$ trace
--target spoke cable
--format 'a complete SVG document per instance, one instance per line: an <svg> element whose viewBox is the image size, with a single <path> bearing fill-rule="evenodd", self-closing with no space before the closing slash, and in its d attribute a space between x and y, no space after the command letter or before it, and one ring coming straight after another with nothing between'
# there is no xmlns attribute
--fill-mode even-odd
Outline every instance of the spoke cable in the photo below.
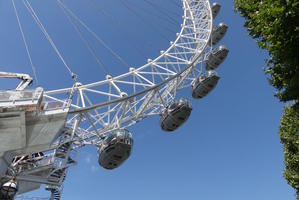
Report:
<svg viewBox="0 0 299 200"><path fill-rule="evenodd" d="M76 77L76 74L74 74L66 62L57 48L55 44L50 36L41 22L31 5L28 1L29 0L23 0L23 3L39 27L44 34L46 38L47 39L54 50L70 74L73 80L74 79L75 81Z"/></svg>
<svg viewBox="0 0 299 200"><path fill-rule="evenodd" d="M133 43L128 43L129 45L133 45L133 48L135 48L136 52L140 54L140 55L146 59L148 58L146 54L144 53L142 49L137 46L134 42L132 42L132 39L127 32L124 31L121 27L121 23L113 16L107 12L102 8L101 8L97 2L98 1L93 0L89 0L94 6L98 12L100 12L105 16L114 24L116 28L123 32L126 37L128 40L124 40L127 41L129 40Z"/></svg>
<svg viewBox="0 0 299 200"><path fill-rule="evenodd" d="M180 17L181 19L182 15L169 8L165 8L164 6L164 9L167 9L169 13L173 13L171 14L177 17ZM180 12L182 8L182 4L177 3L176 3L171 0L168 0L173 3L174 3L174 4L178 9L179 7ZM182 1L180 2L182 3Z"/></svg>
<svg viewBox="0 0 299 200"><path fill-rule="evenodd" d="M180 6L176 1L177 0L169 0L171 3L179 8L181 8L181 4Z"/></svg>
<svg viewBox="0 0 299 200"><path fill-rule="evenodd" d="M175 25L179 25L180 23L166 12L164 9L159 6L155 4L152 1L146 0L143 1L145 2L158 11L160 11L167 20L168 18L168 21Z"/></svg>
<svg viewBox="0 0 299 200"><path fill-rule="evenodd" d="M25 47L28 58L30 62L31 67L34 77L36 81L37 86L38 84L38 80L35 67L33 63L31 55L29 49L25 36L21 23L19 17L16 6L14 0L10 0L12 1L13 9L14 7L14 12L16 16L18 24L19 29L21 33L23 42Z"/></svg>
<svg viewBox="0 0 299 200"><path fill-rule="evenodd" d="M148 7L146 4L144 8L142 5L139 5L136 3L131 2L127 1L128 4L131 4L131 7L135 6L135 10L141 10L143 14L144 13L148 13L151 17L153 16L160 20L161 22L161 18L162 19L166 21L172 25L176 26L180 24L179 23L175 21L172 20L166 16L159 10L155 8L154 12L153 9L147 9ZM175 32L170 29L167 29L164 27L167 31L173 32ZM150 5L151 7L153 6L151 5Z"/></svg>
<svg viewBox="0 0 299 200"><path fill-rule="evenodd" d="M131 4L132 9L136 11L134 12L140 17L144 19L144 20L147 24L151 24L152 27L161 27L162 26L157 26L155 25L157 24L153 23L145 18L139 13L138 12L139 10L143 10L145 12L150 13L148 14L152 15L151 11L147 10L144 8L136 5L136 3L129 2L128 0L126 0L122 1L128 5L126 6L130 6ZM176 32L171 29L167 26L163 26L164 30L165 30L171 33L176 34ZM164 19L164 17L166 16L162 15ZM135 9L132 7L135 6ZM159 30L158 28L156 29Z"/></svg>
<svg viewBox="0 0 299 200"><path fill-rule="evenodd" d="M62 5L61 6L65 8L65 9L70 15L71 16L76 20L89 32L94 36L96 40L100 43L113 55L117 58L120 62L128 67L130 67L128 63L123 60L120 56L101 39L96 33L92 30L77 16L64 4L63 4L61 0L57 0L58 3Z"/></svg>
<svg viewBox="0 0 299 200"><path fill-rule="evenodd" d="M138 14L140 13L138 13L132 8L128 5L127 5L125 1L121 0L120 1L120 3L125 7L136 16L138 16L136 17L142 21L142 22L147 24L161 36L165 41L169 42L169 40L165 35L161 33L159 29L155 27L152 23L148 22L147 20L143 18L144 17Z"/></svg>
<svg viewBox="0 0 299 200"><path fill-rule="evenodd" d="M106 75L110 73L109 72L103 61L97 56L95 51L90 44L86 38L84 38L84 36L81 30L78 26L78 25L69 14L65 9L65 8L60 5L62 4L58 4L58 5L62 10L63 12L67 17L69 21L75 30L78 34L80 38L91 54L97 63L100 67L106 74Z"/></svg>

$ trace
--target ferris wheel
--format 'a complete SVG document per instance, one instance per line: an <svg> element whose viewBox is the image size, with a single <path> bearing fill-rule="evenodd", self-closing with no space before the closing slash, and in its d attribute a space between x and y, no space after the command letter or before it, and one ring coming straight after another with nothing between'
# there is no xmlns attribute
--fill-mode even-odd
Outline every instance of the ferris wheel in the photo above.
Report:
<svg viewBox="0 0 299 200"><path fill-rule="evenodd" d="M82 84L66 63L46 29L28 0L22 0L25 6L69 72L74 82L70 87L47 91L40 87L33 89L26 89L33 79L25 74L0 72L0 77L21 79L20 83L15 90L0 90L0 172L1 198L14 199L16 195L20 195L39 188L42 184L46 185L46 190L51 191L51 200L59 200L68 168L76 164L75 154L82 146L93 145L98 148L98 162L104 169L113 169L119 167L130 155L133 144L133 136L129 131L129 127L151 116L159 115L161 129L167 132L173 132L187 121L192 111L192 106L188 100L181 98L177 98L177 91L187 88L194 99L200 99L209 94L216 86L220 78L216 71L218 67L227 57L229 50L219 43L224 36L228 27L223 23L214 26L213 21L222 7L217 3L212 4L207 0L182 0L183 17L180 31L176 35L176 39L170 42L169 48L161 51L159 57L148 59L144 65L137 67L129 67L126 73L115 76L107 74L104 80ZM79 24L118 59L122 60L100 37L61 0L56 0L58 4L75 28ZM12 1L26 48L27 45L14 1Z"/></svg>

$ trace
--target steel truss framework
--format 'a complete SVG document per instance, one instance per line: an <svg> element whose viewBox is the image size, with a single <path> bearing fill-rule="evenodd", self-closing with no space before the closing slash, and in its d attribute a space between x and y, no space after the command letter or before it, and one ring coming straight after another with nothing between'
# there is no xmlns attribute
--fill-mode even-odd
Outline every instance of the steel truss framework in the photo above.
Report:
<svg viewBox="0 0 299 200"><path fill-rule="evenodd" d="M65 132L53 145L53 147L46 152L42 159L37 162L35 166L20 167L16 168L17 172L17 180L22 181L42 184L46 184L48 190L52 192L51 199L55 199L55 194L59 199L62 188L62 184L66 176L67 168L76 163L69 157L77 149L85 145L101 145L104 134L116 129L126 128L136 123L149 116L158 115L171 103L175 100L178 90L189 87L194 79L200 75L206 73L205 68L203 67L205 59L212 49L210 38L213 27L213 18L209 0L182 0L184 14L180 32L178 33L175 41L170 42L170 47L166 50L161 52L160 56L154 59L149 59L146 64L138 68L130 68L128 72L117 77L107 76L105 80L88 84L83 84L76 82L72 87L45 92L43 102L45 103L44 109L51 112L58 108L63 109L68 113ZM32 177L28 171L48 171L47 178L43 178L36 176ZM17 162L13 164L17 167ZM22 195L18 198L22 199Z"/></svg>
<svg viewBox="0 0 299 200"><path fill-rule="evenodd" d="M207 55L210 51L209 41L213 25L212 15L209 0L183 0L183 5L184 13L181 31L177 35L177 40L170 42L170 46L166 51L161 51L161 55L154 59L148 59L146 64L138 68L130 68L128 73L123 74L116 77L106 76L106 80L84 85L77 82L73 87L45 92L45 101L56 106L64 107L69 110L69 117L66 124L72 129L79 121L80 125L76 129L76 138L79 146L86 144L97 144L101 139L101 135L112 130L122 128L128 127L149 116L161 114L159 113L176 98L177 91L184 88L189 87L193 80L204 72L203 63Z"/></svg>

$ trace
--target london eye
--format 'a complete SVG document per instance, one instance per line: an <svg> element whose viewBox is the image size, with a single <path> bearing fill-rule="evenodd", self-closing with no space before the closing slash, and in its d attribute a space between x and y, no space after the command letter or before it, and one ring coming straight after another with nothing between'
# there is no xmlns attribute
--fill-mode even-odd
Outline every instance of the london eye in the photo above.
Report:
<svg viewBox="0 0 299 200"><path fill-rule="evenodd" d="M130 127L152 116L159 116L161 129L167 134L171 134L189 119L192 111L191 103L187 99L177 95L180 90L189 90L192 97L199 100L208 95L217 85L220 78L216 70L228 55L229 49L220 43L228 28L225 23L213 24L215 19L221 7L218 3L211 3L207 0L193 0L171 1L181 6L183 13L180 29L176 35L175 40L169 42L169 47L160 51L158 57L145 60L143 65L136 67L127 66L127 72L114 76L104 67L105 79L92 82L80 82L80 74L76 74L69 66L29 0L23 0L17 4L14 0L10 0L23 42L33 70L33 78L27 74L12 72L0 72L0 77L19 80L19 84L13 89L1 88L0 95L0 199L14 199L23 194L38 189L42 184L50 194L50 200L61 200L63 184L67 176L67 170L76 164L75 153L84 146L91 145L97 148L99 165L105 169L110 170L117 168L130 156L133 145L134 134L129 131ZM28 87L36 78L35 71L29 46L24 29L20 15L20 6L29 14L71 77L73 84L68 87L45 91L43 87ZM55 0L58 6L67 18L74 30L86 45L91 54L96 53L84 38L82 30L88 33L120 62L126 64L120 56L68 5L63 0ZM119 0L130 9L126 1ZM101 59L96 61L102 66ZM158 6L148 1L153 6ZM160 12L165 15L168 13Z"/></svg>

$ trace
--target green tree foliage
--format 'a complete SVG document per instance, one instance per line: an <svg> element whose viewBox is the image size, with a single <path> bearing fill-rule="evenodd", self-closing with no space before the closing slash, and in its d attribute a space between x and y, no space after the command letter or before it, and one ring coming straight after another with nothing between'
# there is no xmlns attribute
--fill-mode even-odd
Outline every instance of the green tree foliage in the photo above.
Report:
<svg viewBox="0 0 299 200"><path fill-rule="evenodd" d="M270 57L267 61L266 74L268 75L270 83L278 90L276 96L283 102L291 101L296 103L292 106L285 107L285 112L281 120L281 125L279 130L282 144L284 145L285 163L286 167L284 175L289 184L297 190L297 199L299 200L299 0L234 0L236 11L245 18L245 27L247 28L249 35L253 37L257 42L259 47L268 51Z"/></svg>
<svg viewBox="0 0 299 200"><path fill-rule="evenodd" d="M284 175L290 185L296 189L298 194L299 188L299 106L297 105L292 106L294 107L288 107L290 106L285 107L285 111L283 116L281 119L281 124L279 129L281 141L282 142L284 146L285 162L286 168L284 172Z"/></svg>
<svg viewBox="0 0 299 200"><path fill-rule="evenodd" d="M266 72L269 76L270 83L277 89L277 96L281 101L298 100L299 98L299 21L299 0L235 0L235 9L246 19L245 26L248 30L249 35L250 35L257 40L259 47L265 49L269 52L270 58L267 62L267 67Z"/></svg>

